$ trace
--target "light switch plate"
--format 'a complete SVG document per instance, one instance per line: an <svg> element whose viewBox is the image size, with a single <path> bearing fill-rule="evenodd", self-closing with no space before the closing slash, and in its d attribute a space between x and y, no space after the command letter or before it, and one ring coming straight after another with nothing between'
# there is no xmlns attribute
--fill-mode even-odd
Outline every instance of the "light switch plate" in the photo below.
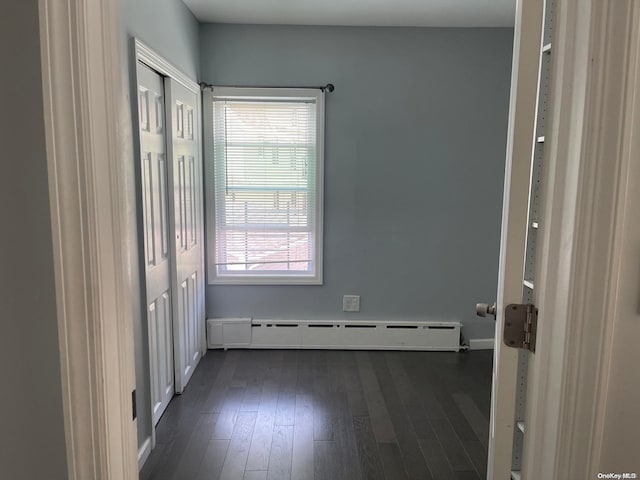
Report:
<svg viewBox="0 0 640 480"><path fill-rule="evenodd" d="M360 295L343 295L343 312L360 312Z"/></svg>

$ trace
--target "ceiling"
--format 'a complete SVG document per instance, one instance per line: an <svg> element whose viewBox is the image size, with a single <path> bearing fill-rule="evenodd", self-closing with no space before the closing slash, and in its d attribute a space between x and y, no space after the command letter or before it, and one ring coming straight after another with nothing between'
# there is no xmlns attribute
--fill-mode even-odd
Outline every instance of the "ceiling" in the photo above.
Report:
<svg viewBox="0 0 640 480"><path fill-rule="evenodd" d="M182 0L201 22L257 24L371 26L492 27L509 27L514 26L515 0Z"/></svg>

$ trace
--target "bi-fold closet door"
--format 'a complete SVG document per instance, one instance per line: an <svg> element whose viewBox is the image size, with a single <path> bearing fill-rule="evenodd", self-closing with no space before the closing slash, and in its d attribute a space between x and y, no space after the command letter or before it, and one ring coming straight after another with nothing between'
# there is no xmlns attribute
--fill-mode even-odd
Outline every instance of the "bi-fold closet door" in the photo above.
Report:
<svg viewBox="0 0 640 480"><path fill-rule="evenodd" d="M163 75L141 62L137 62L137 84L140 151L140 173L142 200L145 278L146 282L146 306L148 329L150 377L153 424L157 423L173 395L183 391L204 351L204 331L203 202L199 115L199 89L190 88L168 76Z"/></svg>

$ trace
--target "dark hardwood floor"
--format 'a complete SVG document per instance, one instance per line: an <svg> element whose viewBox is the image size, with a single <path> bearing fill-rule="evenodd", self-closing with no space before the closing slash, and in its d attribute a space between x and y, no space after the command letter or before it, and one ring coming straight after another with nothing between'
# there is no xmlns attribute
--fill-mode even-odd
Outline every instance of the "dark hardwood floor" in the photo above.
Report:
<svg viewBox="0 0 640 480"><path fill-rule="evenodd" d="M383 352L268 350L209 351L202 360L184 394L174 397L157 427L157 444L139 476L144 480L236 479L241 480L354 480L358 479L419 480L478 480L485 479L489 425L492 351L475 351L463 353L435 352Z"/></svg>

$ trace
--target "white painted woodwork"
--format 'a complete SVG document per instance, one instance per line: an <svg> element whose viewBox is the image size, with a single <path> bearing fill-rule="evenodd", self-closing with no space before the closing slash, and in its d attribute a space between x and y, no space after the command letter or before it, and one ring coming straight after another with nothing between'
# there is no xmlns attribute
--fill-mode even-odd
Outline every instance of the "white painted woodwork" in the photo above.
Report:
<svg viewBox="0 0 640 480"><path fill-rule="evenodd" d="M178 293L183 291L182 284L185 282L179 282L176 263L176 243L173 239L176 230L174 202L182 197L174 195L176 188L173 172L173 157L172 153L173 138L172 129L174 129L171 104L168 95L168 91L170 83L176 83L185 88L199 99L200 89L196 82L190 79L178 69L138 39L134 39L136 60L148 66L164 77L164 85L165 93L164 104L166 132L167 185L168 231L168 245L170 260L171 291L169 297L172 326L172 338L173 364L169 370L173 371L174 387L174 392L181 393L188 380L184 375L180 376L180 371L186 371L179 364L181 358L186 358L188 354L183 354L188 345L187 341L180 341L180 332L185 331L184 324L184 315L180 318L178 308ZM195 114L193 130L194 139L200 142L200 130L195 126L199 115ZM204 320L202 321L201 348L203 354L206 350L204 335ZM155 448L155 427L151 433L150 449ZM204 319L204 297L202 293L200 306ZM188 365L189 372L193 372L193 365L183 361L181 365ZM162 298L162 305L166 306L167 302L166 298ZM198 222L198 228L202 230L200 216ZM154 316L159 311L154 304ZM151 250L142 253L149 256ZM167 323L161 321L162 326ZM151 336L156 334L150 331ZM142 123L148 121L144 118ZM202 181L198 176L197 181ZM199 106L198 100L195 106ZM170 337L166 334L165 339Z"/></svg>
<svg viewBox="0 0 640 480"><path fill-rule="evenodd" d="M52 0L39 0L40 36L44 112L41 120L34 111L34 121L43 121L46 135L50 202L60 355L61 385L67 457L68 479L134 480L138 478L137 459L136 422L132 417L132 392L135 388L132 305L131 292L136 280L130 277L127 248L122 242L128 230L122 193L126 188L125 170L119 159L118 105L121 98L118 3L105 0L63 2Z"/></svg>
<svg viewBox="0 0 640 480"><path fill-rule="evenodd" d="M557 2L553 40L550 119L554 128L545 145L548 176L547 198L539 241L541 269L536 275L540 313L536 354L530 358L526 407L526 431L521 478L597 478L598 473L637 471L640 421L637 408L638 320L639 264L637 208L640 176L638 171L640 118L640 6L636 0L586 0L578 2Z"/></svg>
<svg viewBox="0 0 640 480"><path fill-rule="evenodd" d="M615 293L611 297L613 305L609 331L607 335L609 349L605 366L610 371L607 394L599 393L607 400L601 403L603 414L598 416L602 423L598 427L599 457L592 471L607 472L611 471L638 472L638 453L640 449L638 434L640 427L640 411L637 407L637 400L640 396L640 384L636 367L640 364L640 350L637 345L640 334L640 224L636 207L640 204L640 107L640 5L626 3L614 13L619 17L634 19L633 29L627 36L633 40L630 47L628 90L623 101L627 106L621 125L625 140L620 153L622 159L621 180L617 199L620 205L616 243L616 248L620 259L612 276Z"/></svg>
<svg viewBox="0 0 640 480"><path fill-rule="evenodd" d="M491 349L491 350L495 348L495 337L489 338L469 339L469 350L484 350Z"/></svg>
<svg viewBox="0 0 640 480"><path fill-rule="evenodd" d="M138 451L138 470L141 471L144 465L151 453L152 447L152 440L151 436L148 436L141 446Z"/></svg>
<svg viewBox="0 0 640 480"><path fill-rule="evenodd" d="M171 297L171 269L169 241L170 240L167 184L168 176L166 142L164 81L163 77L142 63L137 63L138 103L143 219L146 296L150 373L152 412L153 424L156 425L174 394L173 331Z"/></svg>
<svg viewBox="0 0 640 480"><path fill-rule="evenodd" d="M516 401L518 350L504 346L502 337L504 318L504 307L511 303L521 303L528 220L529 182L531 170L539 62L543 2L535 0L518 0L516 8L513 61L504 189L497 300L496 338L495 342L488 464L488 479L504 479L510 476L512 461Z"/></svg>
<svg viewBox="0 0 640 480"><path fill-rule="evenodd" d="M171 153L170 172L173 236L175 248L174 271L175 289L173 297L174 307L174 339L176 392L181 393L187 384L204 351L205 337L204 278L203 211L203 176L200 147L200 91L193 91L177 81L170 78L165 78L165 88L167 99L167 120L171 128L168 151Z"/></svg>
<svg viewBox="0 0 640 480"><path fill-rule="evenodd" d="M215 318L207 320L208 339L208 348L276 348L373 350L459 351L461 323L456 321L419 321L347 320L297 320L234 318Z"/></svg>

